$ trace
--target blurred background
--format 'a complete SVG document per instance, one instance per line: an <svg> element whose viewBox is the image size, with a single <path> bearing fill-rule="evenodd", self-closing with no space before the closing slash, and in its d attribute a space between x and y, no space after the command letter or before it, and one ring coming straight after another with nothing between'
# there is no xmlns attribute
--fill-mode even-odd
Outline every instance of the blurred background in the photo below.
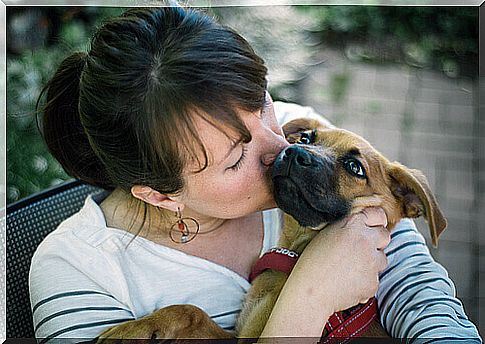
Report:
<svg viewBox="0 0 485 344"><path fill-rule="evenodd" d="M432 255L447 268L470 318L485 332L485 263L485 237L481 232L485 216L480 210L484 208L484 197L479 191L484 181L483 166L478 163L484 142L479 126L484 124L479 117L478 62L478 7L310 6L259 6L255 7L221 7L206 10L243 35L266 61L269 68L269 90L275 99L309 105L337 125L361 134L391 160L397 160L410 167L421 169L427 176L448 221L449 227L442 237L438 249L431 248ZM48 152L37 130L35 104L39 93L62 59L74 51L89 49L89 39L95 28L107 17L122 13L121 7L7 7L7 204L70 179ZM429 239L426 222L417 220L420 231Z"/></svg>

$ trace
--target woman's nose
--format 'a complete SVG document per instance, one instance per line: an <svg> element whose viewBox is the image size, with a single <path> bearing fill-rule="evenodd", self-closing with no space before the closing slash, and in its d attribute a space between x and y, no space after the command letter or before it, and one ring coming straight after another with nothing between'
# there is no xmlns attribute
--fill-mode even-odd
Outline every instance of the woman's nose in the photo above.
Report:
<svg viewBox="0 0 485 344"><path fill-rule="evenodd" d="M272 133L268 133L265 141L261 143L261 146L264 151L261 155L261 163L266 166L272 165L281 151L289 145L289 144L282 135L280 135L271 130L269 131Z"/></svg>

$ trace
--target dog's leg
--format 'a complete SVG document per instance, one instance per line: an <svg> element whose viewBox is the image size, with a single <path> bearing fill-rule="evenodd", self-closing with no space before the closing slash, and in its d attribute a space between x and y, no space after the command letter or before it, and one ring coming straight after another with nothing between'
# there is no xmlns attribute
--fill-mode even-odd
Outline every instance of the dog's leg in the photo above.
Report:
<svg viewBox="0 0 485 344"><path fill-rule="evenodd" d="M267 270L260 275L254 282L247 296L246 301L236 323L236 332L238 337L243 338L258 338L262 332L267 322L279 295L287 279L287 275L282 272L271 270Z"/></svg>

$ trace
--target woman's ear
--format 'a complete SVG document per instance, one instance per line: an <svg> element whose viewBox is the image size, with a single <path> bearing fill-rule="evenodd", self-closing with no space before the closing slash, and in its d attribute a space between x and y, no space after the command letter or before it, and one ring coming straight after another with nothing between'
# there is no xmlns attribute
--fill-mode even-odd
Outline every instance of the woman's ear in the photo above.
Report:
<svg viewBox="0 0 485 344"><path fill-rule="evenodd" d="M151 205L169 210L175 212L179 209L181 212L184 208L184 204L174 200L168 196L157 191L148 186L136 185L131 188L131 193L134 197L143 201Z"/></svg>

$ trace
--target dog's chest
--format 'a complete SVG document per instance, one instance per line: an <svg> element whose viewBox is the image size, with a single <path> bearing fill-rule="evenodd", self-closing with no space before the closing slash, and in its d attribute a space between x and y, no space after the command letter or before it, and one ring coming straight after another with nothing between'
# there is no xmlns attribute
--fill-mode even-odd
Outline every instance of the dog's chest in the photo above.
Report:
<svg viewBox="0 0 485 344"><path fill-rule="evenodd" d="M318 231L303 227L298 224L294 218L289 215L285 214L284 217L284 230L280 238L278 245L280 247L284 247L301 254L308 243L314 238Z"/></svg>

